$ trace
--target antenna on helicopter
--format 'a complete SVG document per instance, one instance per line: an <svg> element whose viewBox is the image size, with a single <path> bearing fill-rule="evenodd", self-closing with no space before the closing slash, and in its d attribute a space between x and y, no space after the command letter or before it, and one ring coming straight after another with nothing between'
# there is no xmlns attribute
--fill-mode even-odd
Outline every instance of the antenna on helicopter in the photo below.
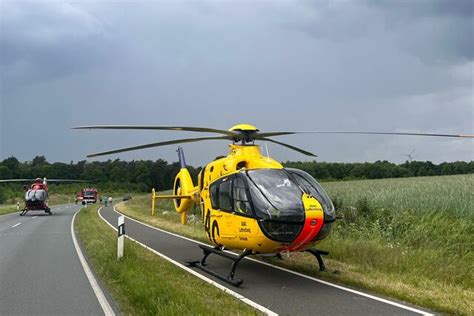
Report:
<svg viewBox="0 0 474 316"><path fill-rule="evenodd" d="M267 161L270 161L270 159L268 147L266 142L265 141L265 145L267 157Z"/></svg>

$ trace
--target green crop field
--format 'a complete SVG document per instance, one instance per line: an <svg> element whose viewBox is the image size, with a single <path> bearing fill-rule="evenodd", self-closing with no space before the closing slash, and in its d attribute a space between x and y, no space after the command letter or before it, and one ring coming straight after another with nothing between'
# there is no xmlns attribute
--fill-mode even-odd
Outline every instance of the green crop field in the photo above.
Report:
<svg viewBox="0 0 474 316"><path fill-rule="evenodd" d="M324 279L361 288L446 313L472 315L474 310L474 175L449 176L330 182L322 183L336 205L338 215L345 218L336 222L332 234L317 247L329 251L330 255L326 258L327 272L319 272L314 258L307 254L294 254L284 261L269 259L265 260ZM151 199L148 194L119 206L119 210L142 221L200 240L207 240L197 208L190 216L188 225L182 226L171 202L160 201L158 205L159 212L154 218L150 214Z"/></svg>
<svg viewBox="0 0 474 316"><path fill-rule="evenodd" d="M345 219L336 223L333 233L321 246L329 250L331 258L339 263L349 264L356 275L360 275L362 279L340 276L348 283L361 286L445 312L456 314L472 314L474 310L474 254L474 175L450 176L339 182L324 183L325 187L335 203L339 214L343 215ZM371 275L375 277L380 274L381 279L373 283L367 282L364 278Z"/></svg>

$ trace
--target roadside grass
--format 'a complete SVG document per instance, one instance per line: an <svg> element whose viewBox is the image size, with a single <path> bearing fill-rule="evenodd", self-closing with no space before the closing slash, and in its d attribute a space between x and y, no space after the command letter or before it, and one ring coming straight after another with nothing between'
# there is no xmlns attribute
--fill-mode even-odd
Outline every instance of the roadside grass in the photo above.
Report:
<svg viewBox="0 0 474 316"><path fill-rule="evenodd" d="M151 194L142 195L134 196L132 200L115 205L117 210L133 218L172 232L177 232L186 237L204 242L209 243L200 214L200 209L197 207L191 210L188 214L188 221L186 225L182 225L180 217L174 208L173 202L168 200L163 200L157 201L157 210L158 214L151 216ZM171 191L160 192L166 194L170 194Z"/></svg>
<svg viewBox="0 0 474 316"><path fill-rule="evenodd" d="M12 204L2 204L4 205L0 205L0 215L16 212L16 205Z"/></svg>
<svg viewBox="0 0 474 316"><path fill-rule="evenodd" d="M293 254L284 260L264 258L268 262L323 279L364 289L449 314L470 315L474 313L474 175L449 176L331 182L322 183L336 205L337 213L344 216L345 220L337 221L330 236L317 247L329 251L330 255L325 259L328 272L320 272L312 255L301 253ZM135 196L133 200L116 207L124 214L150 224L200 241L209 242L205 233L198 209L188 216L189 225L181 226L179 217L170 201L159 201L158 206L159 213L154 217L150 216L151 196Z"/></svg>
<svg viewBox="0 0 474 316"><path fill-rule="evenodd" d="M127 315L221 315L224 307L227 315L257 315L259 312L229 295L168 262L130 240L125 239L124 257L118 262L116 256L116 233L105 223L101 220L97 213L98 205L94 205L81 210L76 219L75 228L82 246L94 269L119 306L122 312Z"/></svg>
<svg viewBox="0 0 474 316"><path fill-rule="evenodd" d="M74 197L70 195L62 194L52 194L48 196L49 204L51 206L60 204L73 203L74 201Z"/></svg>

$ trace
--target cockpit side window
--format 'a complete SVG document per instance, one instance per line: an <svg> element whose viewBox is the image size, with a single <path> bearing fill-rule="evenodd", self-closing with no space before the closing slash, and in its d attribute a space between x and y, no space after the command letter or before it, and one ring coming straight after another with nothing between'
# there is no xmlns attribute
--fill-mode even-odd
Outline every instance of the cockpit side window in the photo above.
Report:
<svg viewBox="0 0 474 316"><path fill-rule="evenodd" d="M237 174L218 180L210 185L211 204L213 209L229 212L235 212L236 215L252 216L252 207L246 182L245 175Z"/></svg>
<svg viewBox="0 0 474 316"><path fill-rule="evenodd" d="M252 215L251 207L247 193L247 189L245 185L245 182L242 176L237 175L233 180L232 190L233 192L232 196L234 203L234 213L239 214Z"/></svg>
<svg viewBox="0 0 474 316"><path fill-rule="evenodd" d="M212 208L216 210L229 211L233 211L233 203L231 193L231 189L232 181L231 177L227 177L216 181L210 187L211 198L211 202Z"/></svg>
<svg viewBox="0 0 474 316"><path fill-rule="evenodd" d="M231 183L232 183L230 178L225 178L220 182L219 187L219 205L221 210L226 211L232 211L233 207L232 199L231 194Z"/></svg>
<svg viewBox="0 0 474 316"><path fill-rule="evenodd" d="M216 210L219 209L220 209L219 202L219 185L220 181L213 183L210 187L211 202L212 208Z"/></svg>

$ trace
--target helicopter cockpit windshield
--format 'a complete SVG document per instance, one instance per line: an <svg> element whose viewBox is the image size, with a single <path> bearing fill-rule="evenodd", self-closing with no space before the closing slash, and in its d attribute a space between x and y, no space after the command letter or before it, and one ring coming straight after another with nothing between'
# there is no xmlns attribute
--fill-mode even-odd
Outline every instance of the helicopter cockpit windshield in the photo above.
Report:
<svg viewBox="0 0 474 316"><path fill-rule="evenodd" d="M286 221L304 221L304 209L301 198L302 192L297 183L282 169L258 169L256 170L250 170L245 172L249 180L249 189L255 212L257 217L263 219Z"/></svg>
<svg viewBox="0 0 474 316"><path fill-rule="evenodd" d="M258 169L252 170L244 171L247 179L250 195L254 210L255 215L259 220L259 225L266 236L276 241L283 242L292 242L296 238L303 227L305 218L305 212L302 200L303 191L291 176L283 169Z"/></svg>

